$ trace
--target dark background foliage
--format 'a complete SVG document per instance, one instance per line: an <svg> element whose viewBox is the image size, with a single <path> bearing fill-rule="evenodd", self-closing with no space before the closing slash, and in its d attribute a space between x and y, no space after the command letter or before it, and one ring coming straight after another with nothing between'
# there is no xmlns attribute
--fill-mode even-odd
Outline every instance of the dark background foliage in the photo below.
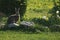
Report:
<svg viewBox="0 0 60 40"><path fill-rule="evenodd" d="M24 14L26 10L26 5L27 7L26 2L26 0L0 0L0 12L4 12L6 15L7 16L8 16L14 13L15 12L15 8L20 8L20 13L22 17L23 15ZM22 5L21 6L21 4L22 4Z"/></svg>

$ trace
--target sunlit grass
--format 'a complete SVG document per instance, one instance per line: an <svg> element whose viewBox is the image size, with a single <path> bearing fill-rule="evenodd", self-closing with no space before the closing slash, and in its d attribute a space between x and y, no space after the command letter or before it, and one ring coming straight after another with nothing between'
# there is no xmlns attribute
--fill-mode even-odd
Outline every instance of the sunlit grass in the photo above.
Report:
<svg viewBox="0 0 60 40"><path fill-rule="evenodd" d="M58 32L54 32L52 33L48 32L46 33L42 32L38 34L32 34L34 33L30 34L26 33L22 33L19 31L0 31L0 40L60 40L60 33Z"/></svg>
<svg viewBox="0 0 60 40"><path fill-rule="evenodd" d="M53 1L49 0L51 1L45 0L30 0L28 1L27 2L27 7L26 12L24 16L24 19L28 19L27 20L35 18L42 18L44 16L48 17L47 18L48 20L51 15L51 14L48 13L50 9L52 9L54 5L53 6Z"/></svg>

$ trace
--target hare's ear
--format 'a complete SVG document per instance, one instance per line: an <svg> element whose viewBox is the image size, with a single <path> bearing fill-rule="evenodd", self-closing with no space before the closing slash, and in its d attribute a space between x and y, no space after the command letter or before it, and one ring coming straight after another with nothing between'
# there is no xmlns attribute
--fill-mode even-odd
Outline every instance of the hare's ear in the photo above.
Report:
<svg viewBox="0 0 60 40"><path fill-rule="evenodd" d="M15 11L17 11L17 8L15 8Z"/></svg>
<svg viewBox="0 0 60 40"><path fill-rule="evenodd" d="M20 10L20 8L17 9Z"/></svg>

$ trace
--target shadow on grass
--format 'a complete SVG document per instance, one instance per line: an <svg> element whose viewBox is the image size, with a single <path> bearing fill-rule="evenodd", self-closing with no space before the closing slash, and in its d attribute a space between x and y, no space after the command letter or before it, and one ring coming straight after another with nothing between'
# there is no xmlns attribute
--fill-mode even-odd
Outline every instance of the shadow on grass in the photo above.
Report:
<svg viewBox="0 0 60 40"><path fill-rule="evenodd" d="M17 31L15 32L20 31L24 33L30 33L28 34L36 33L36 32L35 28L27 27L29 26L24 26L20 25L19 27L10 27L12 28L6 27L0 28L0 31L6 31L8 30L13 31Z"/></svg>
<svg viewBox="0 0 60 40"><path fill-rule="evenodd" d="M50 17L48 21L44 19L36 18L35 18L31 20L37 24L42 25L42 27L40 26L38 26L38 29L45 31L46 30L47 32L47 30L53 32L60 32L60 21L57 17L56 19L55 16L51 17ZM46 25L47 27L48 28L45 27ZM43 27L44 25L44 29ZM49 29L50 30L48 30L48 29Z"/></svg>
<svg viewBox="0 0 60 40"><path fill-rule="evenodd" d="M50 25L49 21L45 20L46 19L35 18L31 20L34 22L40 24L44 26L49 26Z"/></svg>

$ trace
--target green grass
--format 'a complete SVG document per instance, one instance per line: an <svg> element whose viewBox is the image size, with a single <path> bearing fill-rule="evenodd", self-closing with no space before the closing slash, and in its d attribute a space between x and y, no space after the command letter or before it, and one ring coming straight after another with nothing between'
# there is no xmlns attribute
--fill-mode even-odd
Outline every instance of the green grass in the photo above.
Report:
<svg viewBox="0 0 60 40"><path fill-rule="evenodd" d="M25 20L29 20L35 18L42 18L43 16L47 16L47 20L48 19L50 18L52 14L48 12L54 7L54 3L53 0L29 0L28 2L27 0L27 5L26 14L25 12L24 18ZM54 0L57 2L59 0Z"/></svg>
<svg viewBox="0 0 60 40"><path fill-rule="evenodd" d="M12 31L9 30L5 31L0 31L0 40L60 40L60 32L52 32L54 33L48 32L42 32L37 34L35 33L29 34L31 33L26 33L18 31ZM48 0L43 1L45 0L27 0L27 7L26 12L24 16L24 20L28 20L28 21L34 18L42 18L43 16L47 16L47 18L48 18L52 15L48 13L50 9L52 9L54 5L53 6L53 1L51 0L50 1ZM3 19L2 18L2 22L0 20L0 23L5 22L7 20ZM58 1L59 0L57 0L57 1Z"/></svg>
<svg viewBox="0 0 60 40"><path fill-rule="evenodd" d="M60 40L60 33L58 32L52 32L54 33L49 32L45 33L46 32L42 32L38 34L32 34L34 33L31 34L25 33L18 31L0 31L0 40Z"/></svg>

